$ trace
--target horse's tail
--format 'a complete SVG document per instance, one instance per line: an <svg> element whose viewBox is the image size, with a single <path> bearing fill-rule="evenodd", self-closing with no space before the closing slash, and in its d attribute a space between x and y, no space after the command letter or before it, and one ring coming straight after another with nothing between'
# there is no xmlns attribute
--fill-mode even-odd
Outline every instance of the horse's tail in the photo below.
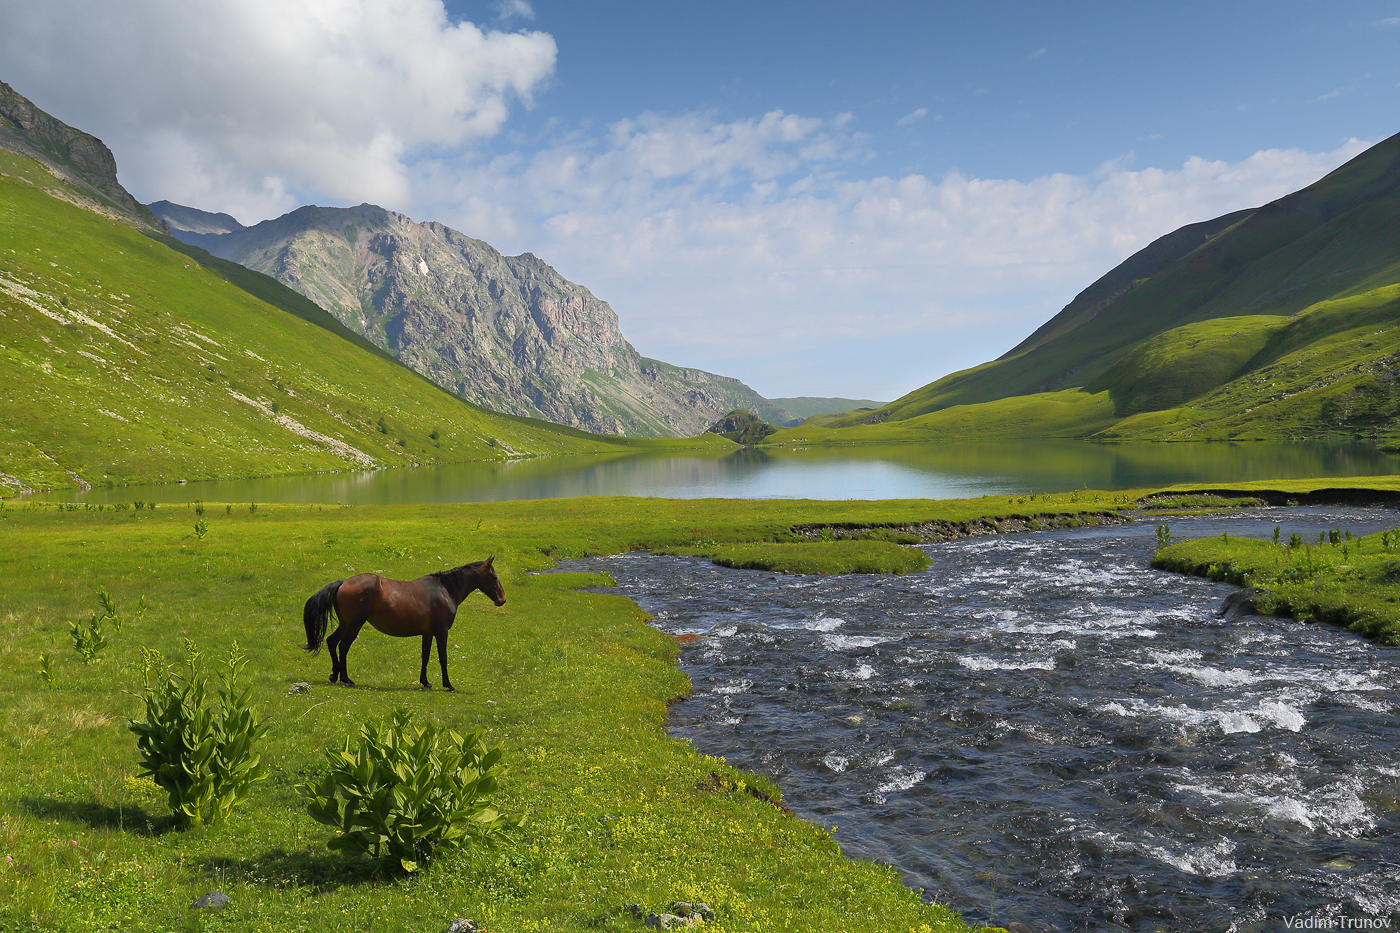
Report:
<svg viewBox="0 0 1400 933"><path fill-rule="evenodd" d="M327 585L306 601L304 609L304 621L307 638L306 650L314 654L318 653L323 643L330 616L335 609L335 603L338 591L344 581L337 581Z"/></svg>

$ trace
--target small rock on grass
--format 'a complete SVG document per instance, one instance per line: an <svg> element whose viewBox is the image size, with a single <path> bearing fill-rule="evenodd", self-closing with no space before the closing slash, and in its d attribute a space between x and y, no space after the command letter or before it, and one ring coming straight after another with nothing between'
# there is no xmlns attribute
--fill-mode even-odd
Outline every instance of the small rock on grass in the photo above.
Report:
<svg viewBox="0 0 1400 933"><path fill-rule="evenodd" d="M230 900L228 896L218 891L212 891L200 897L191 905L192 909L209 909L218 910L223 908Z"/></svg>
<svg viewBox="0 0 1400 933"><path fill-rule="evenodd" d="M478 925L472 920L464 918L456 918L452 922L442 933L478 933L479 929Z"/></svg>
<svg viewBox="0 0 1400 933"><path fill-rule="evenodd" d="M286 695L294 695L309 691L311 688L311 684L304 682L297 682L291 684L286 692Z"/></svg>

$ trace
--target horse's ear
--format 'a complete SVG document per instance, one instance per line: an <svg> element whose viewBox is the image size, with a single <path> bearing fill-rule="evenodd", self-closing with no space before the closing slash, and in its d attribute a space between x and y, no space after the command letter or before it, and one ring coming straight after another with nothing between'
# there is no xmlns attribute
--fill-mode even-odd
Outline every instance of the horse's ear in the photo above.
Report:
<svg viewBox="0 0 1400 933"><path fill-rule="evenodd" d="M494 555L490 555L486 560L483 565L484 569L488 569L492 568L493 561L494 559Z"/></svg>

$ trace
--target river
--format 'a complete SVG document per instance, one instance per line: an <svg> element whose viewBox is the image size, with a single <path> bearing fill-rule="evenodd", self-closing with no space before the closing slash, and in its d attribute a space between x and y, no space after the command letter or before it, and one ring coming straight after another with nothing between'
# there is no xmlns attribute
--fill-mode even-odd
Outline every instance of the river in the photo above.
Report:
<svg viewBox="0 0 1400 933"><path fill-rule="evenodd" d="M1329 626L1253 616L1226 622L1214 613L1231 586L1151 570L1155 523L967 539L927 547L931 569L904 577L811 577L720 569L703 560L629 554L564 562L560 569L605 571L669 633L699 636L680 655L695 695L672 709L671 731L706 752L775 779L797 814L831 827L847 853L891 863L907 880L982 922L1019 922L1036 931L1273 931L1308 921L1354 919L1400 923L1400 866L1394 843L1400 827L1400 654ZM1313 534L1333 527L1365 534L1400 525L1400 516L1388 509L1294 508L1170 521L1178 536Z"/></svg>

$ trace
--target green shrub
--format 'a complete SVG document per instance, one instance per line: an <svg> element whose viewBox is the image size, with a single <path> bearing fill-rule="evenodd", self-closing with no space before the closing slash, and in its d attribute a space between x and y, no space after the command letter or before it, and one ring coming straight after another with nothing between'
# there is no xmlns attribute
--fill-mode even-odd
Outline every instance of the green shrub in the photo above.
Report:
<svg viewBox="0 0 1400 933"><path fill-rule="evenodd" d="M259 757L252 746L268 729L249 702L250 688L239 692L237 680L246 663L235 642L220 674L217 711L206 705L207 681L200 656L188 641L189 674L182 678L165 669L158 683L152 679L152 665L161 661L160 653L143 648L144 720L132 720L128 728L137 735L143 776L149 776L166 792L173 814L197 826L223 820L249 795L252 785L266 776Z"/></svg>
<svg viewBox="0 0 1400 933"><path fill-rule="evenodd" d="M490 804L489 795L496 790L502 749L483 747L481 728L463 736L451 730L444 735L435 726L414 726L409 711L397 710L387 724L362 726L358 743L346 738L343 748L326 751L332 770L320 781L300 785L312 818L339 831L328 841L329 848L350 854L367 854L386 865L414 872L438 851L457 848L471 841L490 843L519 826L521 821L504 816Z"/></svg>

